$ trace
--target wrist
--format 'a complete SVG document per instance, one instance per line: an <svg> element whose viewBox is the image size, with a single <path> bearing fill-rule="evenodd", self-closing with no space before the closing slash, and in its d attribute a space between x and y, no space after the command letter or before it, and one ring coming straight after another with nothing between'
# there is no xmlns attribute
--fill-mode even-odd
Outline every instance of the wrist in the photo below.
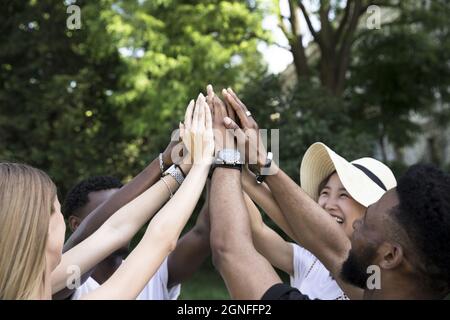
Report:
<svg viewBox="0 0 450 320"><path fill-rule="evenodd" d="M166 154L166 152L163 152L162 155L162 161L165 168L166 168L170 167L173 163L173 161L172 161L170 153Z"/></svg>

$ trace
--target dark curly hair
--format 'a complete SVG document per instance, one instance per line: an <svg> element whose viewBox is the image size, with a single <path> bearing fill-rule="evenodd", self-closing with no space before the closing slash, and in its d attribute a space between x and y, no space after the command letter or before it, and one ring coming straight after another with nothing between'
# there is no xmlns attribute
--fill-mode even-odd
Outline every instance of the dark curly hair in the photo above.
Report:
<svg viewBox="0 0 450 320"><path fill-rule="evenodd" d="M87 204L88 200L88 196L91 192L111 189L120 188L123 186L120 180L114 177L108 176L96 176L87 179L80 182L71 189L68 193L65 198L61 209L63 214L67 218L71 215L75 215L75 211Z"/></svg>
<svg viewBox="0 0 450 320"><path fill-rule="evenodd" d="M450 286L450 176L432 165L414 165L398 180L397 191L399 199L399 204L393 211L394 218L404 230L411 241L410 245L419 258L426 287L434 291L448 293Z"/></svg>

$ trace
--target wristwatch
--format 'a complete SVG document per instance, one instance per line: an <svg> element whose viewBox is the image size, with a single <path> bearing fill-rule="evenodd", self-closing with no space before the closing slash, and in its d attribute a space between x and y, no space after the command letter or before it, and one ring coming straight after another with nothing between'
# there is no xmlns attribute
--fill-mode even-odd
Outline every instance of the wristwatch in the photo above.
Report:
<svg viewBox="0 0 450 320"><path fill-rule="evenodd" d="M183 173L182 172L179 167L174 164L170 167L164 172L163 177L169 175L173 177L177 182L180 186L183 183L184 179L185 178Z"/></svg>
<svg viewBox="0 0 450 320"><path fill-rule="evenodd" d="M241 162L240 155L239 151L234 149L224 149L219 151L213 165L213 169L217 167L224 167L242 170L243 163Z"/></svg>
<svg viewBox="0 0 450 320"><path fill-rule="evenodd" d="M264 165L261 169L260 173L256 175L256 181L259 185L260 184L263 182L264 182L265 178L268 174L268 172L271 166L273 158L273 156L272 152L268 152L265 164Z"/></svg>

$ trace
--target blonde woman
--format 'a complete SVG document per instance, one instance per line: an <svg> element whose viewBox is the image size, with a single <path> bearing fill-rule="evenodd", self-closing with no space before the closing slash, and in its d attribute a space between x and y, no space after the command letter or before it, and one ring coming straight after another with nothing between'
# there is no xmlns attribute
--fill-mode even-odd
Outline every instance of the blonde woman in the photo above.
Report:
<svg viewBox="0 0 450 320"><path fill-rule="evenodd" d="M56 192L56 187L45 173L29 166L18 164L0 163L0 252L0 299L51 299L52 294L67 285L68 270L78 269L79 275L84 273L131 239L137 231L164 203L178 188L178 183L174 176L167 175L145 192L119 210L94 233L82 242L62 255L65 226ZM208 174L214 148L211 115L204 96L200 95L196 102L191 101L186 112L185 123L182 127L183 140L191 155L194 164L181 165L184 172L190 171L176 193L159 211L149 224L141 241L115 273L99 288L81 298L90 299L135 299L166 257L173 249L182 230L190 216L199 198ZM195 145L195 149L188 148Z"/></svg>

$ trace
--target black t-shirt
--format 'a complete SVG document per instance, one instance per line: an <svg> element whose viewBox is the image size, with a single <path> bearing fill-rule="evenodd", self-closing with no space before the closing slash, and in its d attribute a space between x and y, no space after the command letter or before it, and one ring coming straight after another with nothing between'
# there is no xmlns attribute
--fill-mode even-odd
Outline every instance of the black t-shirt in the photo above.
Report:
<svg viewBox="0 0 450 320"><path fill-rule="evenodd" d="M266 291L261 300L310 300L308 296L307 295L303 295L299 290L288 285L286 284L280 283L274 285Z"/></svg>

